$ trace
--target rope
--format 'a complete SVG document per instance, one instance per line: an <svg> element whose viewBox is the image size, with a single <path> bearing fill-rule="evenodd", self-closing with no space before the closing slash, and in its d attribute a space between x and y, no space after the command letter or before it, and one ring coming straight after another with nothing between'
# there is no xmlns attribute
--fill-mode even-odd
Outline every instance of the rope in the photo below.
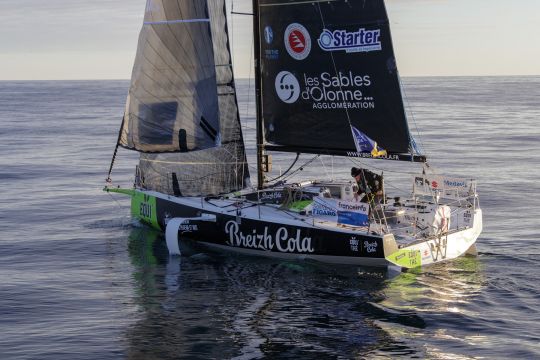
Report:
<svg viewBox="0 0 540 360"><path fill-rule="evenodd" d="M285 179L287 179L291 177L297 173L297 172L302 171L303 171L304 167L308 166L310 164L317 159L320 155L321 154L317 155L302 165L296 170L292 172L289 176L285 177Z"/></svg>
<svg viewBox="0 0 540 360"><path fill-rule="evenodd" d="M275 178L268 181L268 182L272 182L277 180L283 177L291 170L298 160L300 155L298 152L295 159L289 168L281 175Z"/></svg>

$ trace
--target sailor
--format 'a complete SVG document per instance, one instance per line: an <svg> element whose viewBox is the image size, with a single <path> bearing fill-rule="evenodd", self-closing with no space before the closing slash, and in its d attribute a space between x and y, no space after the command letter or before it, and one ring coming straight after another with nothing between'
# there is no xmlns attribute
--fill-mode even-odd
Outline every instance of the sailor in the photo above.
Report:
<svg viewBox="0 0 540 360"><path fill-rule="evenodd" d="M382 175L378 175L366 169L364 169L353 167L351 170L351 175L356 181L358 186L358 190L354 197L358 201L359 196L363 195L360 199L361 202L365 202L367 203L372 201L375 203L381 203L383 199L384 194L383 189L383 182Z"/></svg>

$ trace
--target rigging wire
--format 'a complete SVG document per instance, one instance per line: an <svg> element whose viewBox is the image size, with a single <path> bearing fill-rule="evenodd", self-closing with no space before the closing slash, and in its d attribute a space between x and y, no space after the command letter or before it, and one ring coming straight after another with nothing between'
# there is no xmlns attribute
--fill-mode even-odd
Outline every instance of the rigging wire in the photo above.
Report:
<svg viewBox="0 0 540 360"><path fill-rule="evenodd" d="M322 155L318 154L299 167L299 168L294 171L289 175L284 178L287 179L291 177L300 171L303 171L305 167L309 165ZM285 176L286 174L290 169L288 169L285 173L281 175L277 178L273 179L267 182L271 182L281 178ZM300 155L298 154L297 154L298 156Z"/></svg>
<svg viewBox="0 0 540 360"><path fill-rule="evenodd" d="M231 3L230 21L232 30L230 38L231 48L232 49L231 54L232 61L233 67L236 63L235 50L235 45L234 47L235 41L235 26L233 12L234 14L234 0L232 0Z"/></svg>
<svg viewBox="0 0 540 360"><path fill-rule="evenodd" d="M334 57L333 52L329 52L331 53L329 54L331 58L334 70L336 76L338 76L338 72L336 63ZM317 6L323 27L325 29L327 28L325 23L320 5L318 1ZM352 128L352 123L348 109L345 106L345 111L350 128L351 132L353 131ZM340 81L339 86L340 91L344 91L342 89L341 83ZM354 134L353 137L354 139Z"/></svg>
<svg viewBox="0 0 540 360"><path fill-rule="evenodd" d="M411 104L407 95L402 79L398 76L398 78L402 94L407 106L408 111L413 121L417 135L418 135L418 141L421 149L420 149L423 154L427 156L428 155L425 147L422 140L422 136L415 118L414 113L412 110ZM410 140L416 142L416 139L412 139Z"/></svg>
<svg viewBox="0 0 540 360"><path fill-rule="evenodd" d="M385 168L369 165L366 163L361 161L354 158L347 158L350 162L356 165L372 169L374 169L391 173L403 174L412 175L418 175L418 173L416 172L412 172L396 170L389 170Z"/></svg>
<svg viewBox="0 0 540 360"><path fill-rule="evenodd" d="M272 182L277 180L285 176L294 166L298 160L300 155L300 153L297 153L296 156L295 160L293 162L287 170L279 176L275 178L268 181L266 182Z"/></svg>
<svg viewBox="0 0 540 360"><path fill-rule="evenodd" d="M331 178L326 166L322 160L322 158L319 158L321 165L322 165L325 172L329 179L330 178Z"/></svg>
<svg viewBox="0 0 540 360"><path fill-rule="evenodd" d="M121 126L120 127L117 140L111 161L111 162L106 180L107 183L112 183L112 181L111 176L114 165L116 158L120 142L122 136L122 132L124 127L125 121L125 114L122 118Z"/></svg>

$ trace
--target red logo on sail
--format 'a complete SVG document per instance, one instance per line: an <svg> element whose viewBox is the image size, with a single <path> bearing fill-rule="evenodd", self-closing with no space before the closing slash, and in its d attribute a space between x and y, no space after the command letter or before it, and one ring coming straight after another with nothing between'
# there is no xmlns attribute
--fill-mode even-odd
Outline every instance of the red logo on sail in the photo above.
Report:
<svg viewBox="0 0 540 360"><path fill-rule="evenodd" d="M308 57L311 49L311 39L309 33L305 27L297 23L293 23L288 26L285 31L284 37L284 41L285 45L287 51L291 57L297 60L302 60Z"/></svg>
<svg viewBox="0 0 540 360"><path fill-rule="evenodd" d="M302 53L304 51L306 42L304 36L301 32L297 30L293 30L289 35L288 39L289 43L289 45L294 52L298 54Z"/></svg>

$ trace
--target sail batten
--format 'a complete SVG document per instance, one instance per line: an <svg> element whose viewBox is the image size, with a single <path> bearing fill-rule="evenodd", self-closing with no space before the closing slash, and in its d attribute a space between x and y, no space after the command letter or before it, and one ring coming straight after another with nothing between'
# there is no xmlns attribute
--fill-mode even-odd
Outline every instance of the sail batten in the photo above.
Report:
<svg viewBox="0 0 540 360"><path fill-rule="evenodd" d="M171 20L157 21L151 21L145 22L142 24L147 25L164 25L168 24L187 23L210 22L210 19L179 19L175 20Z"/></svg>

